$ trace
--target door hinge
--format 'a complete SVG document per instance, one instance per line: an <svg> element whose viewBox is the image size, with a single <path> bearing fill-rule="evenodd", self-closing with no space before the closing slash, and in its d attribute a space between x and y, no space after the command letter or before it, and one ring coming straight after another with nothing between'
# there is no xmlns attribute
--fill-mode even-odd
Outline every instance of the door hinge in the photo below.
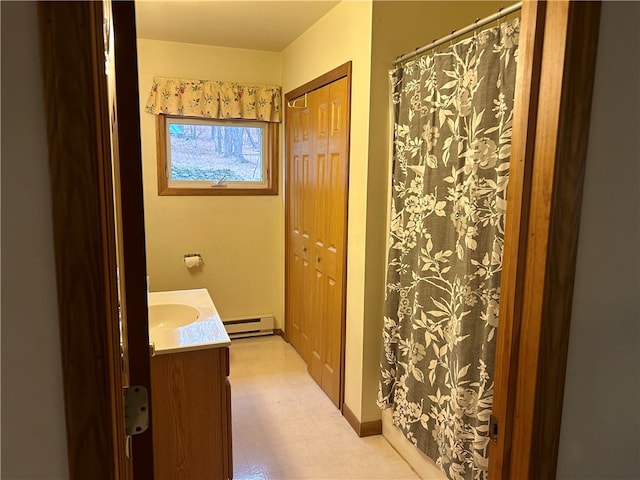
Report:
<svg viewBox="0 0 640 480"><path fill-rule="evenodd" d="M125 388L125 430L127 435L134 435L142 433L147 430L149 423L149 407L148 392L146 388L142 386L131 386Z"/></svg>
<svg viewBox="0 0 640 480"><path fill-rule="evenodd" d="M494 415L490 415L489 432L489 436L492 441L497 442L498 434L498 419Z"/></svg>

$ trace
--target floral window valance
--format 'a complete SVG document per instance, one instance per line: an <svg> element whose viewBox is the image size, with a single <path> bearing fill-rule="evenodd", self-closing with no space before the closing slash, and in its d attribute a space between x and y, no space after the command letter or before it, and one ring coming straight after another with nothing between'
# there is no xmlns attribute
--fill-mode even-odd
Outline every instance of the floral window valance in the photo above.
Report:
<svg viewBox="0 0 640 480"><path fill-rule="evenodd" d="M192 80L172 78L155 77L145 108L146 112L157 115L162 114L197 117L227 119L245 119L277 122L281 122L281 89L277 86L264 86L205 80Z"/></svg>

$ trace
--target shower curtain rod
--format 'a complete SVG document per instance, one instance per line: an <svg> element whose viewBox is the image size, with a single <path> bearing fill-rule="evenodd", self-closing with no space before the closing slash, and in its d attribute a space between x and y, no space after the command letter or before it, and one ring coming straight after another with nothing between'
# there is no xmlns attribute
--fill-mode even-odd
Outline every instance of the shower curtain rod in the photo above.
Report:
<svg viewBox="0 0 640 480"><path fill-rule="evenodd" d="M394 60L393 65L395 66L407 60L456 38L510 14L522 8L522 1L505 8L501 8L498 12L483 19L478 19L473 23L457 31L455 30L450 34L427 45L417 49L413 52L408 53L399 57Z"/></svg>

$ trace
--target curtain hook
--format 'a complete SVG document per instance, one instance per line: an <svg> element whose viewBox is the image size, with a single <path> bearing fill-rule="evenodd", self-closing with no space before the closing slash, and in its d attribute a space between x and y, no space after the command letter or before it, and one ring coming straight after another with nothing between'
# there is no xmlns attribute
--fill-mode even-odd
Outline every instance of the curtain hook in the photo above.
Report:
<svg viewBox="0 0 640 480"><path fill-rule="evenodd" d="M419 60L418 56L418 52L420 48L421 47L416 47L414 51L414 54L413 55L415 60L417 61Z"/></svg>
<svg viewBox="0 0 640 480"><path fill-rule="evenodd" d="M451 38L449 42L449 48L451 49L453 45L453 38ZM453 35L456 31L457 30L453 29L450 34L451 35Z"/></svg>
<svg viewBox="0 0 640 480"><path fill-rule="evenodd" d="M480 19L481 18L477 17L474 23L473 36L474 41L477 41L477 26Z"/></svg>

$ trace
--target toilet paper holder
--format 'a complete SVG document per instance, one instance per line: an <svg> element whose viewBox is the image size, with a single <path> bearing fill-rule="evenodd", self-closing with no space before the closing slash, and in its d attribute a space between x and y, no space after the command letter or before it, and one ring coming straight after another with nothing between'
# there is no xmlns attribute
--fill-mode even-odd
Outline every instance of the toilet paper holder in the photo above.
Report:
<svg viewBox="0 0 640 480"><path fill-rule="evenodd" d="M187 260L194 257L197 257L198 261L197 263L199 264L203 264L204 262L201 254L199 253L185 253L183 259L186 265L187 264L188 264Z"/></svg>

